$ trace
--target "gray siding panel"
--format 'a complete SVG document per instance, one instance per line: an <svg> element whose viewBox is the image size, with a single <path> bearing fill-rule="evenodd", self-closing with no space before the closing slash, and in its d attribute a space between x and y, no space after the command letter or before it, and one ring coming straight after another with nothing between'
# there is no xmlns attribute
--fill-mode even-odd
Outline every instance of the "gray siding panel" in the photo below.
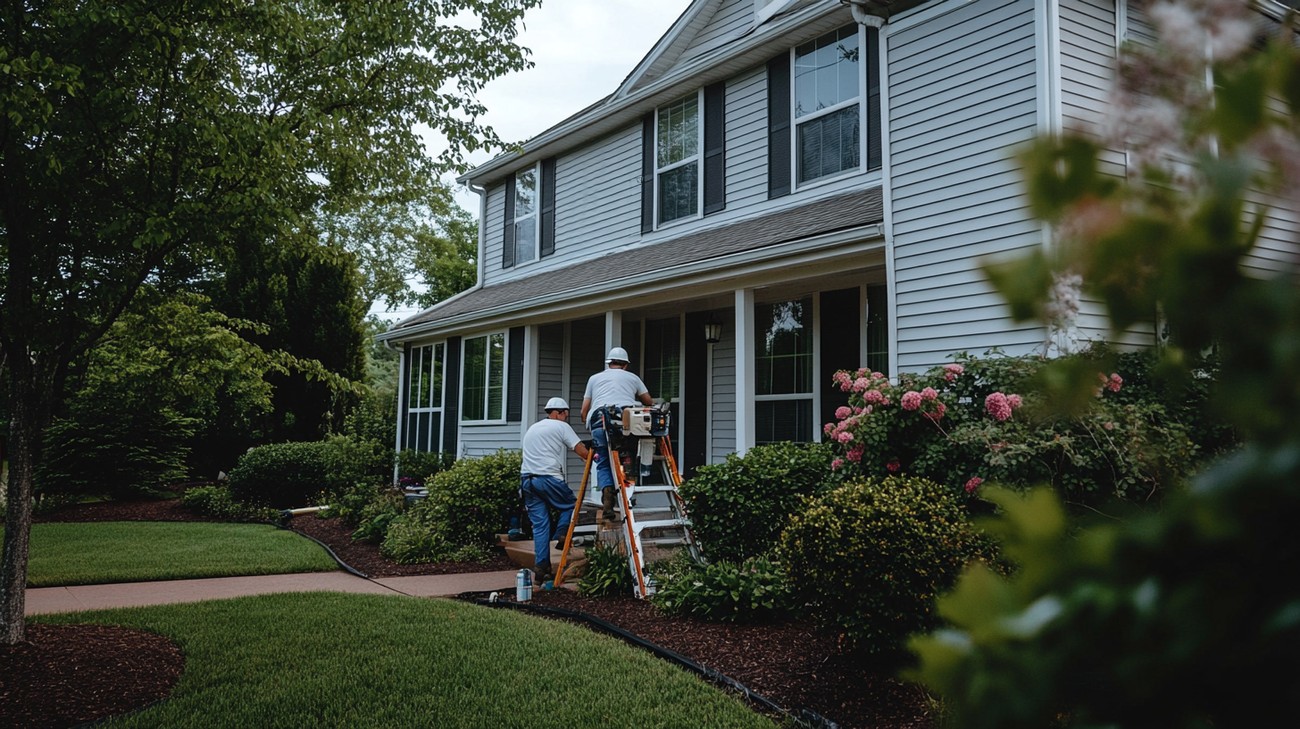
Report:
<svg viewBox="0 0 1300 729"><path fill-rule="evenodd" d="M979 270L985 258L1041 246L1042 226L1029 214L1015 156L1019 146L1038 134L1038 77L1033 0L1008 0L969 5L931 19L894 29L887 35L892 224L895 267L899 362L905 372L945 363L954 351L982 352L995 346L1014 353L1028 352L1042 343L1042 327L1016 324Z"/></svg>
<svg viewBox="0 0 1300 729"><path fill-rule="evenodd" d="M502 424L462 426L460 433L461 457L477 458L492 454L501 449L512 450L520 450L520 425L516 424Z"/></svg>
<svg viewBox="0 0 1300 729"><path fill-rule="evenodd" d="M752 25L754 4L752 0L724 0L709 22L696 36L682 54L682 58L686 59L719 47L745 31Z"/></svg>
<svg viewBox="0 0 1300 729"><path fill-rule="evenodd" d="M726 186L729 208L736 209L767 202L767 136L766 73L760 68L729 81L727 87L726 110Z"/></svg>
<svg viewBox="0 0 1300 729"><path fill-rule="evenodd" d="M1102 0L1063 0L1060 6L1061 70L1061 85L1063 125L1066 129L1086 133L1096 133L1103 118L1113 83L1116 58L1116 19L1113 2Z"/></svg>
<svg viewBox="0 0 1300 729"><path fill-rule="evenodd" d="M736 371L735 367L736 345L733 332L730 327L724 327L724 338L713 346L713 369L711 381L711 448L708 458L708 463L718 463L724 461L726 456L736 452Z"/></svg>

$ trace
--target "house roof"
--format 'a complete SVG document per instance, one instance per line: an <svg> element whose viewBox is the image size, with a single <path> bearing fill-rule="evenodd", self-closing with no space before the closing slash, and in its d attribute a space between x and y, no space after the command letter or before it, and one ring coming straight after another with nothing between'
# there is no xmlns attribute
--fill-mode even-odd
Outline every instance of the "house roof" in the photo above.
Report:
<svg viewBox="0 0 1300 729"><path fill-rule="evenodd" d="M497 284L470 290L398 323L379 339L398 341L452 328L466 328L503 311L518 313L555 302L558 291L562 301L579 301L595 285L602 290L615 289L646 271L670 278L675 267L704 263L747 252L761 253L763 249L882 222L883 204L880 186L845 193L719 227L691 233L663 242L623 249L598 259L601 272L627 272L623 275L593 276L593 260Z"/></svg>

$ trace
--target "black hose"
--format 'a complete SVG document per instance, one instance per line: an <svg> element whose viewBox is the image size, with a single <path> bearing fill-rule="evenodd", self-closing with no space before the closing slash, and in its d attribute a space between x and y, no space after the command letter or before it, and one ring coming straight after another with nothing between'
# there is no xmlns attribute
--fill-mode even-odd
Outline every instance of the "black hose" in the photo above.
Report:
<svg viewBox="0 0 1300 729"><path fill-rule="evenodd" d="M282 522L276 522L275 526L302 536L320 545L339 566L344 570L354 575L365 579L370 580L370 576L352 567L342 560L328 545L312 536L293 528Z"/></svg>
<svg viewBox="0 0 1300 729"><path fill-rule="evenodd" d="M747 701L769 712L787 717L801 725L818 729L838 729L838 724L805 707L796 712L789 710L719 671L704 666L685 656L644 639L598 617L572 610L510 601L490 600L487 596L496 591L460 593L456 598L491 607L513 609L577 621L618 638L699 675L714 684L737 692Z"/></svg>

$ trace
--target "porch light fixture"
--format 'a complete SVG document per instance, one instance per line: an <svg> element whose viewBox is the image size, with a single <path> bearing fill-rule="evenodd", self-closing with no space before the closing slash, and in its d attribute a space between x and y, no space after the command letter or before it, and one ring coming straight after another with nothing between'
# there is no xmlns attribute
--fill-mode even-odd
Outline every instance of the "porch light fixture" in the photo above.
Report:
<svg viewBox="0 0 1300 729"><path fill-rule="evenodd" d="M719 342L721 338L722 328L722 323L710 318L710 320L704 323L704 327L705 339L708 344L715 344Z"/></svg>

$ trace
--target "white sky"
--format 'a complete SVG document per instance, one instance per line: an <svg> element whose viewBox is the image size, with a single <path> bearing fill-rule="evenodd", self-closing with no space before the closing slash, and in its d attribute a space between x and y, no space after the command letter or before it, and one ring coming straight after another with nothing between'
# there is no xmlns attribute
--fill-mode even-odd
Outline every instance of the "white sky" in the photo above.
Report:
<svg viewBox="0 0 1300 729"><path fill-rule="evenodd" d="M685 9L691 0L543 0L541 6L527 11L518 42L530 50L534 68L500 78L486 86L479 96L489 110L483 120L507 142L523 142L613 92ZM478 217L478 196L460 188L455 196L459 204ZM379 304L371 312L393 320L415 313L413 309L386 313ZM479 151L467 157L472 165L482 164L496 154ZM438 143L430 139L431 149Z"/></svg>

